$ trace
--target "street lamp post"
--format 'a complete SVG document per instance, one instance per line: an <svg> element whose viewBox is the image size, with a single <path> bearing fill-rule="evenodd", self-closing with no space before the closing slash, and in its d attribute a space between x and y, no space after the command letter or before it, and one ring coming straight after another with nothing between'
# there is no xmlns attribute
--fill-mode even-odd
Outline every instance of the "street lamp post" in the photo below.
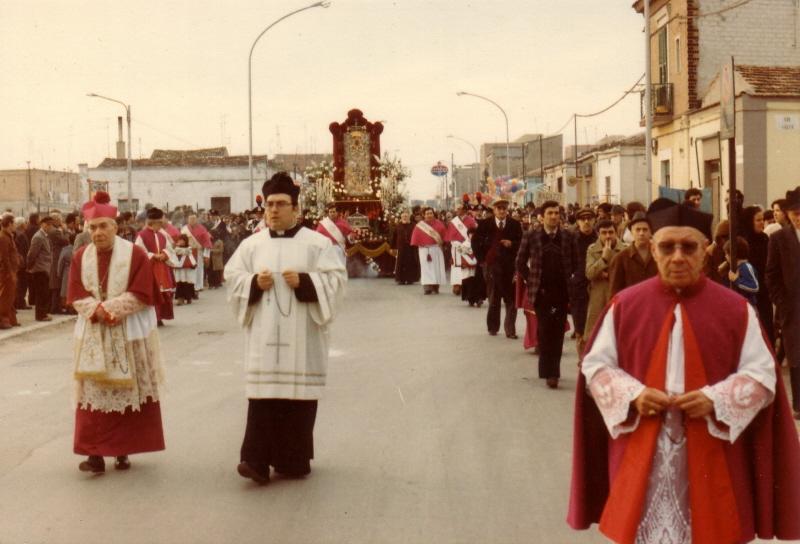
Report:
<svg viewBox="0 0 800 544"><path fill-rule="evenodd" d="M254 41L250 49L248 60L248 111L249 133L249 149L248 158L249 174L250 196L250 204L254 203L253 157L253 139L252 116L252 59L253 51L257 43L264 34L274 26L285 19L293 15L306 10L317 7L321 7L326 8L330 6L330 1L320 1L288 13L276 20L262 31Z"/></svg>
<svg viewBox="0 0 800 544"><path fill-rule="evenodd" d="M505 119L506 131L506 164L507 176L511 177L510 176L510 154L509 133L509 129L508 118L506 113L504 109L498 104L492 100L484 96L462 91L456 92L457 96L462 96L464 95L471 96L482 99L489 102L498 108L502 113Z"/></svg>
<svg viewBox="0 0 800 544"><path fill-rule="evenodd" d="M473 149L475 157L476 173L477 189L480 190L480 164L479 160L478 153L476 146L467 140L451 134L449 134L446 138L454 139L458 140L467 144Z"/></svg>
<svg viewBox="0 0 800 544"><path fill-rule="evenodd" d="M127 207L128 211L133 211L133 205L132 180L131 133L131 106L119 100L100 95L93 93L88 93L87 96L103 99L117 103L123 106L126 110L127 132L127 162L126 166L127 172L127 191L128 195L127 202Z"/></svg>

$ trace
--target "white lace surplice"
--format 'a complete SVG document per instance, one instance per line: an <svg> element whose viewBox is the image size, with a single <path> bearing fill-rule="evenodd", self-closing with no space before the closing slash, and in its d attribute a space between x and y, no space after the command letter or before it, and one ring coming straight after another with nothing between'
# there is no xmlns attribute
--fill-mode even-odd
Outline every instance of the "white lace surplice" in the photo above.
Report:
<svg viewBox="0 0 800 544"><path fill-rule="evenodd" d="M664 423L659 434L648 486L646 501L636 543L682 544L691 542L687 469L687 454L681 412L673 408L664 415ZM774 361L764 341L755 311L748 305L748 323L737 372L715 385L703 387L701 391L714 403L714 418L706 417L709 434L719 439L734 442L762 408L768 405L774 397L776 377ZM644 385L619 367L612 307L606 315L590 352L584 357L581 370L613 439L638 427L640 415L631 416L632 403L644 389ZM684 393L684 356L681 305L675 307L675 323L671 332L667 355L666 386L668 394L677 395Z"/></svg>

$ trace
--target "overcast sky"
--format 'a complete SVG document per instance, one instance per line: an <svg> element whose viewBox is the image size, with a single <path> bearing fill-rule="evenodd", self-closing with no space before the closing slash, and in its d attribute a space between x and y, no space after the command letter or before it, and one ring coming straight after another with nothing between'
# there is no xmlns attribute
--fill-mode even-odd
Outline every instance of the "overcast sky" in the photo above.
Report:
<svg viewBox="0 0 800 544"><path fill-rule="evenodd" d="M619 98L644 72L642 17L631 8L632 0L438 0L332 0L330 8L306 10L278 24L261 39L253 55L254 153L331 152L330 122L345 120L348 109L360 108L368 119L385 123L381 149L399 156L414 172L409 187L415 197L432 197L438 185L428 171L437 160L471 163L475 156L468 144L445 137L450 133L478 145L485 141L505 141L505 126L501 113L489 103L470 97L456 97L459 89L490 97L507 110L512 140L525 133L558 131L575 111L586 114L603 108ZM117 115L124 115L123 107L85 95L93 91L133 105L133 158L148 157L154 148L183 149L226 145L232 154L247 154L247 57L252 42L263 29L280 16L311 3L307 0L171 0L124 2L101 0L3 0L0 16L0 169L32 167L76 170L79 162L95 165L115 151ZM635 94L604 115L579 122L579 143L592 142L606 134L634 134L639 128L639 98ZM571 143L572 126L563 133Z"/></svg>

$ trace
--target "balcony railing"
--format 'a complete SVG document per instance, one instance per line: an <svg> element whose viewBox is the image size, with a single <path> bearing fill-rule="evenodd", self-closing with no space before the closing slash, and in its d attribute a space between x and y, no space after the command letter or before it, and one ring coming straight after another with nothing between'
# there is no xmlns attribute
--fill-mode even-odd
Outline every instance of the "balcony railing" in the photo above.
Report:
<svg viewBox="0 0 800 544"><path fill-rule="evenodd" d="M652 84L651 89L651 102L654 119L666 117L671 117L673 113L673 83L663 83L661 84ZM640 95L640 109L642 122L646 121L646 114L645 91L643 90Z"/></svg>

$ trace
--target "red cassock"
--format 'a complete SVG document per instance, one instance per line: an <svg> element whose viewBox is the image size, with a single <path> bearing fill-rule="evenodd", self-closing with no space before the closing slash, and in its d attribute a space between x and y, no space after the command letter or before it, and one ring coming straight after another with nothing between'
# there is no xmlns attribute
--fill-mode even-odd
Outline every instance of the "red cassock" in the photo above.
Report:
<svg viewBox="0 0 800 544"><path fill-rule="evenodd" d="M74 446L74 453L82 455L117 456L163 450L165 446L159 402L149 399L136 411L128 407L124 413L115 411L105 412L77 406L76 411ZM147 254L141 248L134 246L127 291L144 304L152 306L156 300L158 291ZM87 246L82 246L73 257L70 271L67 300L70 304L77 300L93 296L83 285L81 279L82 256ZM98 252L98 277L102 279L102 290L107 291L108 270L112 252Z"/></svg>
<svg viewBox="0 0 800 544"><path fill-rule="evenodd" d="M173 304L172 300L174 285L173 274L171 268L164 262L153 260L151 258L151 264L155 280L159 288L160 298L155 304L157 315L159 320L170 320L174 318ZM157 232L149 228L144 228L138 233L138 237L142 242L148 253L155 254L159 254L166 248L168 243L165 235L161 232Z"/></svg>
<svg viewBox="0 0 800 544"><path fill-rule="evenodd" d="M416 224L411 236L410 245L419 247L424 246L432 246L437 245L437 241L432 237L426 233ZM427 224L434 229L444 241L447 231L443 223L437 219L432 222Z"/></svg>
<svg viewBox="0 0 800 544"><path fill-rule="evenodd" d="M692 543L750 542L756 535L761 538L800 539L800 445L779 368L773 403L761 410L740 437L732 444L710 436L704 419L685 420L688 457L689 502L691 513ZM747 325L746 301L731 291L703 278L699 285L678 295L665 287L657 277L620 292L613 300L615 334L617 338L618 366L647 386L664 389L667 348L675 304L680 303L683 317L686 391L717 383L736 372ZM585 529L598 521L602 532L616 542L633 542L641 515L654 448L662 419L644 417L636 431L611 439L595 401L587 394L585 376L579 373L575 406L572 480L568 522L574 529ZM587 348L588 353L603 320L602 315Z"/></svg>

